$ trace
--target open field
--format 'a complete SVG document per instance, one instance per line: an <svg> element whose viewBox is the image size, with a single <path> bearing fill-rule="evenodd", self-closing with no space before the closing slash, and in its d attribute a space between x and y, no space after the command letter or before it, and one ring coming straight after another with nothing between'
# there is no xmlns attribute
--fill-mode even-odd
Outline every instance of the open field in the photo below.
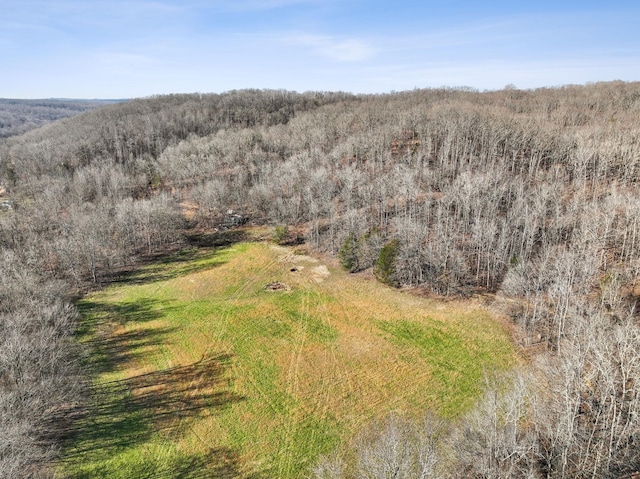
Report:
<svg viewBox="0 0 640 479"><path fill-rule="evenodd" d="M289 249L264 243L245 242L212 250L188 250L149 266L120 283L85 298L79 305L83 316L83 340L91 346L90 362L95 368L95 405L65 453L59 472L68 477L153 478L256 477L301 478L318 457L348 440L371 420L393 411L411 414L430 408L449 418L468 410L481 389L485 370L508 368L517 360L508 336L487 312L454 302L440 303L393 290L368 279L351 275Z"/></svg>

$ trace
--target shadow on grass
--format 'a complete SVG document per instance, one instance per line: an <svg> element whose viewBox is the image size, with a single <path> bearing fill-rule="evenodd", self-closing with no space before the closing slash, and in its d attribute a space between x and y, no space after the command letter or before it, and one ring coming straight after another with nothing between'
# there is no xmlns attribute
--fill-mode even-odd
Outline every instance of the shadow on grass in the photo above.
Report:
<svg viewBox="0 0 640 479"><path fill-rule="evenodd" d="M136 323L142 323L151 321L164 317L166 313L172 309L168 304L158 300L150 298L144 298L133 301L116 303L107 301L83 300L76 305L83 318L80 333L83 334L91 331L103 325L122 325L129 322Z"/></svg>
<svg viewBox="0 0 640 479"><path fill-rule="evenodd" d="M67 443L62 458L66 478L77 479L93 477L170 478L258 478L244 473L236 452L226 447L211 448L204 452L193 453L178 449L179 439L186 436L195 418L210 415L244 399L231 390L227 370L232 358L229 354L207 356L194 363L137 375L121 380L97 384L88 388L86 405L73 422L55 427ZM158 327L151 322L164 317L172 308L171 303L149 298L117 303L93 300L90 296L77 304L83 318L78 334L83 338L88 352L87 367L94 376L127 368L146 355L156 353L176 331L176 327ZM215 258L225 247L244 239L244 232L226 236L225 244L213 250L189 249L152 259L143 268L122 272L112 282L135 285L165 280L223 264L222 258ZM138 329L130 330L121 326L136 324Z"/></svg>
<svg viewBox="0 0 640 479"><path fill-rule="evenodd" d="M221 247L230 246L237 242L247 241L250 237L244 229L229 229L227 230L203 233L194 233L187 236L187 241L192 245L199 247L204 247L208 248L215 247Z"/></svg>
<svg viewBox="0 0 640 479"><path fill-rule="evenodd" d="M181 437L190 427L190 419L200 415L215 414L215 411L242 400L242 397L228 390L228 381L225 371L232 359L230 355L223 354L204 358L192 364L134 376L127 379L100 384L91 390L91 403L84 418L79 419L67 435L73 444L65 451L64 461L70 471L82 470L86 463L93 463L96 467L92 476L85 472L68 475L69 478L94 477L101 464L108 464L113 457L128 450L149 450L146 445ZM161 467L156 464L158 458L138 456L137 460L143 463L142 470L149 472L142 474L135 462L119 462L118 471L109 471L109 466L104 466L100 474L104 477L115 477L115 473L128 473L121 469L131 467L131 477L168 477L179 478L240 477L239 462L233 451L223 448L210 450L207 454L172 454L168 459L163 458Z"/></svg>
<svg viewBox="0 0 640 479"><path fill-rule="evenodd" d="M169 252L165 251L143 257L138 265L131 268L119 270L104 278L104 285L115 284L146 284L175 278L184 275L222 265L224 262L216 258L220 252L236 243L249 240L250 236L243 229L230 229L230 230L207 233L192 233L186 236L186 242L190 247L181 250Z"/></svg>
<svg viewBox="0 0 640 479"><path fill-rule="evenodd" d="M199 271L212 268L224 264L222 261L214 259L223 248L218 248L215 250L202 250L195 248L181 250L167 255L147 258L141 267L137 267L130 270L121 271L110 279L109 284L122 284L139 285L168 280Z"/></svg>
<svg viewBox="0 0 640 479"><path fill-rule="evenodd" d="M173 308L159 301L151 299L141 299L133 302L114 303L86 300L79 302L77 306L83 318L78 333L79 337L90 338L83 342L89 354L86 366L94 375L115 370L139 358L143 355L165 343L165 338L177 329L173 327L149 327L121 332L116 332L116 327L128 324L141 325L163 317Z"/></svg>
<svg viewBox="0 0 640 479"><path fill-rule="evenodd" d="M125 366L142 357L150 351L165 344L165 338L174 332L177 328L169 327L164 328L155 328L152 333L147 330L137 331L130 331L106 337L102 339L93 340L88 343L89 347L94 343L100 343L99 348L91 348L91 363L90 368L92 372L98 374L117 370Z"/></svg>

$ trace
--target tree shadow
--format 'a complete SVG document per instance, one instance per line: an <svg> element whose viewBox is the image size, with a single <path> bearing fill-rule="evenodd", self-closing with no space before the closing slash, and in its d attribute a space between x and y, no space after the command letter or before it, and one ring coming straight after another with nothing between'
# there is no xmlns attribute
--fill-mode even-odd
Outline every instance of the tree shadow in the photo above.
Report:
<svg viewBox="0 0 640 479"><path fill-rule="evenodd" d="M187 240L189 244L202 248L217 248L230 246L236 243L249 240L249 236L244 229L230 229L208 232L203 232L193 233L187 236Z"/></svg>
<svg viewBox="0 0 640 479"><path fill-rule="evenodd" d="M141 323L152 321L165 316L168 311L172 309L168 302L164 302L149 298L144 298L133 301L115 303L107 301L85 300L78 303L77 307L83 319L81 323L81 329L80 333L91 331L102 325L110 324Z"/></svg>
<svg viewBox="0 0 640 479"><path fill-rule="evenodd" d="M229 230L205 233L201 232L188 234L185 239L188 247L170 252L165 251L139 258L138 263L128 268L123 268L113 272L103 280L105 285L114 284L146 284L170 279L222 265L224 262L216 258L218 254L236 243L248 240L250 236L242 228Z"/></svg>
<svg viewBox="0 0 640 479"><path fill-rule="evenodd" d="M99 339L93 339L86 343L89 348L91 356L91 363L89 367L93 374L98 374L113 371L121 368L144 356L147 352L165 344L165 338L178 329L174 327L166 327L164 328L155 328L152 333L148 330L136 331L129 331ZM93 346L99 343L99 347Z"/></svg>
<svg viewBox="0 0 640 479"><path fill-rule="evenodd" d="M129 324L141 325L164 317L173 307L166 303L151 299L139 299L134 302L118 303L84 300L77 305L83 319L78 330L78 337L87 338L83 343L87 352L86 368L94 375L115 370L139 358L147 352L165 344L165 338L177 329L176 327L149 327L121 332L116 332L117 327Z"/></svg>
<svg viewBox="0 0 640 479"><path fill-rule="evenodd" d="M266 479L266 476L259 473L249 473L243 472L243 468L237 454L228 448L214 448L203 454L196 454L182 457L175 461L171 468L171 479L182 479Z"/></svg>
<svg viewBox="0 0 640 479"><path fill-rule="evenodd" d="M231 355L221 354L215 356L205 357L192 364L137 375L126 379L108 382L91 388L90 402L83 417L76 421L65 433L70 445L66 450L63 459L73 471L84 462L112 457L118 453L162 437L167 438L178 437L190 427L190 420L200 415L212 414L216 411L243 400L243 397L229 390L229 379L225 372L232 359ZM240 477L240 465L236 454L227 448L216 448L205 454L180 454L163 463L163 477L205 478L212 477ZM154 469L152 464L147 468L151 474L142 477L157 477L150 472ZM86 477L79 473L71 478Z"/></svg>
<svg viewBox="0 0 640 479"><path fill-rule="evenodd" d="M135 375L125 379L87 386L85 405L74 413L74 420L51 427L64 439L66 445L62 458L71 479L114 476L112 458L128 455L136 456L137 465L122 459L119 463L119 477L172 478L258 478L243 473L238 454L227 447L211 448L205 453L178 450L175 440L185 435L197 417L211 415L245 398L231 391L231 379L227 370L233 358L227 354L210 354L193 363ZM117 303L86 298L77 304L83 319L78 333L87 349L86 366L93 376L126 369L144 356L160 349L176 331L177 327L159 327L152 322L165 316L173 308L172 303L149 298ZM245 238L244 233L239 232L226 236L225 244L212 250L191 249L179 251L148 263L145 267L123 272L111 281L129 284L143 284L166 280L223 264L223 260L214 258L226 247ZM150 452L158 442L171 445L171 454L160 459ZM136 324L139 329L129 330L121 326Z"/></svg>
<svg viewBox="0 0 640 479"><path fill-rule="evenodd" d="M169 280L196 272L220 266L225 262L214 259L224 248L217 248L214 250L204 250L197 248L188 248L167 255L147 258L139 265L130 269L122 270L115 274L108 280L108 284L119 284L142 285L156 282ZM213 261L205 261L210 258Z"/></svg>
<svg viewBox="0 0 640 479"><path fill-rule="evenodd" d="M180 463L174 470L175 474L173 477L177 479L237 479L241 477L244 479L261 479L266 477L257 473L243 473L241 464L238 459L237 454L228 449L222 448L212 450L206 454L190 457Z"/></svg>
<svg viewBox="0 0 640 479"><path fill-rule="evenodd" d="M99 284L95 285L100 289L113 284L145 284L174 278L184 275L224 264L222 261L205 262L206 258L214 258L221 251L239 242L251 240L252 236L243 229L239 228L234 228L210 232L187 232L184 237L184 242L178 250L175 244L170 248L145 255L135 256L130 264L111 268L105 268L100 273Z"/></svg>

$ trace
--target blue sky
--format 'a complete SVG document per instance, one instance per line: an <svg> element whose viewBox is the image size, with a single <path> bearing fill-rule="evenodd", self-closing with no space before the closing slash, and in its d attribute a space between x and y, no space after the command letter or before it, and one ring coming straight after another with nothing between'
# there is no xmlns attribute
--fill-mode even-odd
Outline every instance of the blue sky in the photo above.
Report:
<svg viewBox="0 0 640 479"><path fill-rule="evenodd" d="M243 88L281 88L293 90L337 90L365 93L443 86L468 86L479 89L498 89L508 84L529 88L612 80L640 81L640 1L618 1L478 1L460 0L429 1L325 0L0 0L0 98L125 98L184 92L219 92Z"/></svg>

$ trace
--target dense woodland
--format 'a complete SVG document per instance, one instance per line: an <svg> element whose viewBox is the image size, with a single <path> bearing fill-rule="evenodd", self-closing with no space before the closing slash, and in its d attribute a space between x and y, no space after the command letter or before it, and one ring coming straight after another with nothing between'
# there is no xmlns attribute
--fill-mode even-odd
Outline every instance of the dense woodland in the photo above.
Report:
<svg viewBox="0 0 640 479"><path fill-rule="evenodd" d="M469 415L452 424L426 413L422 422L395 417L384 419L335 456L323 458L311 474L318 478L420 477L537 478L627 477L640 470L640 340L637 305L640 288L640 83L611 82L558 88L480 92L469 89L429 89L383 95L245 90L221 94L160 96L106 106L3 140L0 144L0 190L14 205L0 212L0 332L0 469L2 477L47 477L68 426L82 410L83 386L89 373L80 367L83 352L73 339L78 324L72 296L90 287L99 287L142 259L180 245L199 232L227 228L230 210L250 223L286 227L319 251L334 255L353 273L371 268L380 282L442 296L484 296L496 311L509 316L526 360L509 378L488 378L486 395Z"/></svg>
<svg viewBox="0 0 640 479"><path fill-rule="evenodd" d="M18 135L60 119L67 118L113 102L114 101L86 100L56 100L52 99L41 100L0 99L0 138Z"/></svg>

